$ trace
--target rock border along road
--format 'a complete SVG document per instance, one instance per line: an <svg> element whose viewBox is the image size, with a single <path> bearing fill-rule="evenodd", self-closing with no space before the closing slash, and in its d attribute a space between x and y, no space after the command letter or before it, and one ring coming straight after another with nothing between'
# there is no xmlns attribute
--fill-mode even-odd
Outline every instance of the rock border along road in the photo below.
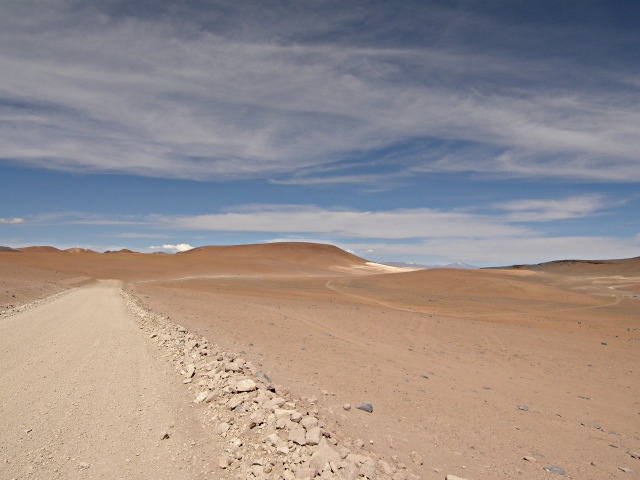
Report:
<svg viewBox="0 0 640 480"><path fill-rule="evenodd" d="M342 411L317 406L317 399L294 399L283 386L275 385L237 354L222 351L219 347L160 316L148 312L140 302L123 290L120 281L100 281L0 320L0 479L35 479L198 479L202 478L285 479L377 479L410 480L418 478L403 465L368 450L363 442L340 435L340 417L358 410Z"/></svg>

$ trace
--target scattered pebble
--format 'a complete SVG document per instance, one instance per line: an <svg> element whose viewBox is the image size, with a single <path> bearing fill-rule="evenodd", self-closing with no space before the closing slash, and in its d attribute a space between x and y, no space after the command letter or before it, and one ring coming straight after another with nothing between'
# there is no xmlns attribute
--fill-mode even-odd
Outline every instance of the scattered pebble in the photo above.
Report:
<svg viewBox="0 0 640 480"><path fill-rule="evenodd" d="M545 470L552 473L555 473L562 476L566 475L566 473L562 468L555 466L550 466L545 466L544 469Z"/></svg>
<svg viewBox="0 0 640 480"><path fill-rule="evenodd" d="M526 456L522 457L527 461L532 463L536 463L537 461L537 459L535 457L531 456Z"/></svg>
<svg viewBox="0 0 640 480"><path fill-rule="evenodd" d="M358 409L366 412L371 413L373 412L373 408L372 404L368 402L364 402L356 407Z"/></svg>
<svg viewBox="0 0 640 480"><path fill-rule="evenodd" d="M344 403L342 408L346 411L352 410L350 409L352 408L351 404L347 403Z"/></svg>
<svg viewBox="0 0 640 480"><path fill-rule="evenodd" d="M518 409L522 411L528 411L529 409L530 408L526 405L522 405L518 406Z"/></svg>

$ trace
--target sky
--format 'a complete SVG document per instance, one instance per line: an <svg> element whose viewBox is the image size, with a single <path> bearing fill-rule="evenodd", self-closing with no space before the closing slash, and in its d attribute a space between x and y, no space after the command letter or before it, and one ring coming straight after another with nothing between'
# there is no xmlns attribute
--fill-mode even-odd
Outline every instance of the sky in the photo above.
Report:
<svg viewBox="0 0 640 480"><path fill-rule="evenodd" d="M5 0L0 3L0 245L16 247L30 245L175 252L194 246L294 241L328 242L372 261L441 264L464 262L483 267L573 258L596 259L640 256L640 4L637 0L438 1L106 0Z"/></svg>

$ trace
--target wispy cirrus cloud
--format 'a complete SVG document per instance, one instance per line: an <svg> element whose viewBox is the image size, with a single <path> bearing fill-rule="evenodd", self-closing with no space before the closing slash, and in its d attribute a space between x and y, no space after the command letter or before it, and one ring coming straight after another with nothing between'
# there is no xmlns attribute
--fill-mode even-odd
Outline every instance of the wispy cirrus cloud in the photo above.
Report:
<svg viewBox="0 0 640 480"><path fill-rule="evenodd" d="M340 6L320 2L316 8L224 2L139 2L127 8L117 1L83 5L68 0L53 3L7 2L0 7L0 148L2 160L46 168L86 172L122 172L148 176L192 179L269 178L275 181L312 184L384 179L368 175L367 153L419 142L424 148L408 151L403 162L393 165L399 175L412 176L438 172L478 172L517 176L559 177L622 182L639 182L640 90L632 80L638 73L625 56L619 65L613 55L587 53L590 45L610 46L611 31L591 30L577 50L556 56L549 54L569 32L558 25L548 25L545 38L532 34L536 25L514 26L498 12L486 14L432 4L413 4L391 21L380 3ZM473 43L468 38L490 38L481 33L501 31L511 42ZM343 175L340 163L356 156L360 175ZM616 32L622 45L634 42L627 32ZM312 168L324 167L326 174L317 176ZM353 28L365 18L368 29ZM632 55L618 47L615 55ZM270 17L276 28L263 21Z"/></svg>
<svg viewBox="0 0 640 480"><path fill-rule="evenodd" d="M197 231L286 233L322 234L336 238L364 238L397 239L451 236L470 238L480 236L523 235L530 231L524 227L510 225L487 216L422 208L385 211L362 211L350 209L328 208L292 205L261 205L240 207L227 212L203 215L185 216L150 216L150 221L166 228Z"/></svg>
<svg viewBox="0 0 640 480"><path fill-rule="evenodd" d="M494 205L494 208L508 212L506 219L511 222L540 222L555 221L580 218L596 215L605 209L610 208L620 203L607 200L604 196L595 194L590 194L557 199L530 199L510 201Z"/></svg>

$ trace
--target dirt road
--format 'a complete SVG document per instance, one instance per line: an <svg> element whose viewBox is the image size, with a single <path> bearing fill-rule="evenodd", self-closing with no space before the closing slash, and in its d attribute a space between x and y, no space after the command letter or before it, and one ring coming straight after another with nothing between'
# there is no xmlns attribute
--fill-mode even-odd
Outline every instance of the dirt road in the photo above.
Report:
<svg viewBox="0 0 640 480"><path fill-rule="evenodd" d="M175 382L175 373L160 359L155 358L141 331L126 310L117 281L102 281L94 285L75 290L53 301L9 318L0 319L0 479L76 479L193 479L209 477L213 468L209 461L216 453L200 424L199 418L185 389ZM160 440L164 432L168 432L171 438Z"/></svg>

